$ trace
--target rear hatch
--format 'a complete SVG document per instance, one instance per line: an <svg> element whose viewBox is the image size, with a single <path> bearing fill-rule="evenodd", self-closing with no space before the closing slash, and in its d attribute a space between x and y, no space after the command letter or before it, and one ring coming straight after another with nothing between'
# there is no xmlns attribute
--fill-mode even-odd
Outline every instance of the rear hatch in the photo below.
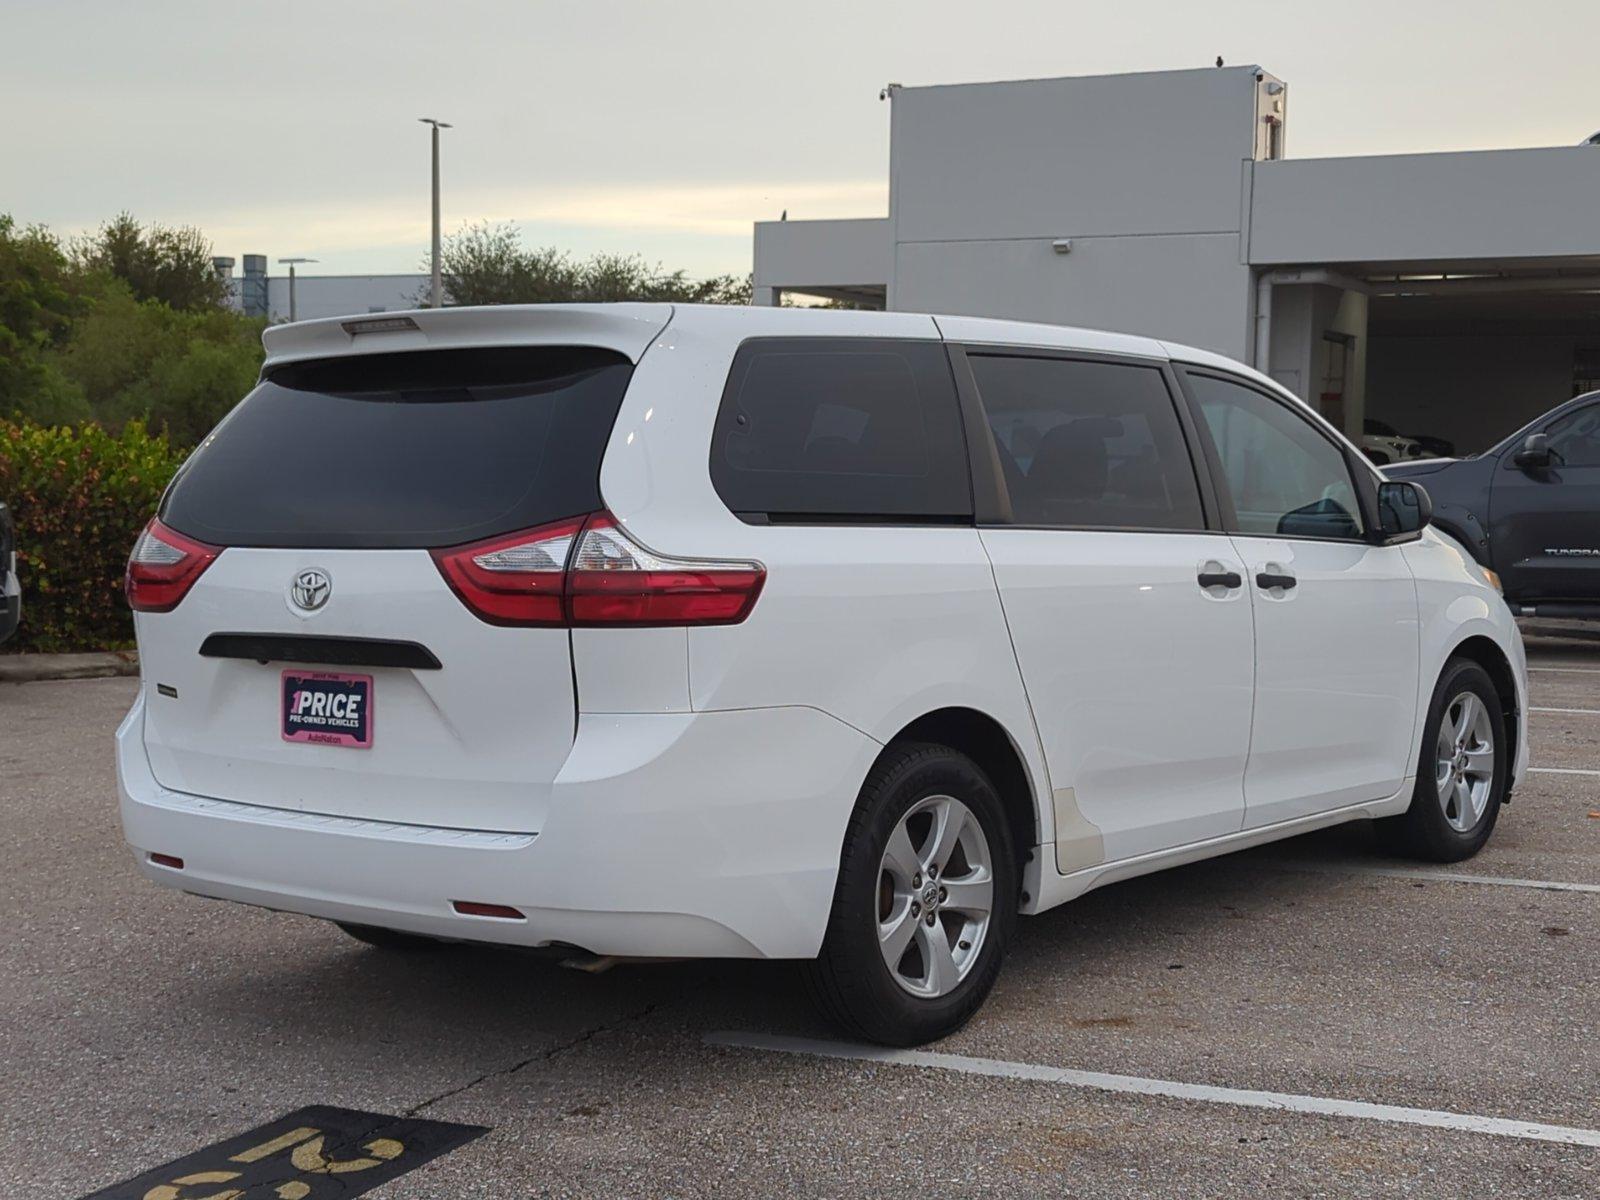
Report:
<svg viewBox="0 0 1600 1200"><path fill-rule="evenodd" d="M570 631L563 628L509 628L487 623L462 604L429 552L596 511L600 461L633 367L629 355L614 347L546 345L499 348L421 349L269 364L265 379L185 463L158 516L168 530L220 551L171 611L140 611L137 622L146 697L145 741L156 779L173 790L271 807L450 828L524 831L538 829L552 781L570 751L577 723Z"/></svg>

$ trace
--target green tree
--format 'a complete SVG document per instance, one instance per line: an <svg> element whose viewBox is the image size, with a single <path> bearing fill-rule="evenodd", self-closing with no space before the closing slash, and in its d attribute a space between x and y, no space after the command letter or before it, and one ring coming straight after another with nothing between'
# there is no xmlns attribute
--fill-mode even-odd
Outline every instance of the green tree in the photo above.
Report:
<svg viewBox="0 0 1600 1200"><path fill-rule="evenodd" d="M175 445L186 447L197 445L234 406L255 386L263 357L258 339L192 337L186 341L180 354L157 361L142 382L122 395L125 415L165 435Z"/></svg>
<svg viewBox="0 0 1600 1200"><path fill-rule="evenodd" d="M602 254L579 260L554 247L524 248L519 231L512 224L469 224L445 239L441 256L442 283L451 302L458 305L530 303L634 301L743 304L750 302L750 281L732 275L696 280L681 270L670 272L638 255ZM413 299L420 305L428 302L426 289Z"/></svg>
<svg viewBox="0 0 1600 1200"><path fill-rule="evenodd" d="M84 397L93 417L115 429L135 419L168 436L176 446L193 446L254 384L263 358L260 337L263 323L226 310L177 311L156 300L137 301L124 282L113 280L88 314L77 320L68 343L52 356L51 363Z"/></svg>
<svg viewBox="0 0 1600 1200"><path fill-rule="evenodd" d="M18 228L12 216L0 213L0 417L15 416L50 422L81 419L88 411L73 387L46 359L47 354L68 339L75 319L90 307L84 284L56 237L40 225Z"/></svg>
<svg viewBox="0 0 1600 1200"><path fill-rule="evenodd" d="M200 230L191 227L145 226L125 211L94 233L72 243L72 255L82 270L103 273L125 281L137 299L160 301L179 311L225 307L229 298L227 285L217 276L212 264L212 246Z"/></svg>

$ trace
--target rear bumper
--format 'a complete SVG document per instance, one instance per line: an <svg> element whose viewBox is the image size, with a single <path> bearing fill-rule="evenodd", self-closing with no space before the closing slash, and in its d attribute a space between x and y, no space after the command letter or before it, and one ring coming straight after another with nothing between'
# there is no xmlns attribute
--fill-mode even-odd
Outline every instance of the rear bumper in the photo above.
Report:
<svg viewBox="0 0 1600 1200"><path fill-rule="evenodd" d="M585 715L540 830L492 833L348 819L193 796L165 789L153 778L143 744L143 692L117 733L119 787L124 831L141 871L155 883L199 894L331 919L444 937L531 946L565 942L603 955L804 958L817 954L831 904L844 829L860 785L880 747L868 737L815 709L793 707L701 713ZM453 900L510 905L527 915L523 921L459 915ZM154 864L152 853L182 858L181 871Z"/></svg>

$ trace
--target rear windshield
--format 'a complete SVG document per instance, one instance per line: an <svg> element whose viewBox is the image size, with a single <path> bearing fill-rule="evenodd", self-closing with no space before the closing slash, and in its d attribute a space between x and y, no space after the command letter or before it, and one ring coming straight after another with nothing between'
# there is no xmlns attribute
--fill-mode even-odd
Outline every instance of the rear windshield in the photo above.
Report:
<svg viewBox="0 0 1600 1200"><path fill-rule="evenodd" d="M459 544L601 508L598 479L601 458L633 367L623 356L586 346L412 352L331 359L280 367L250 393L188 460L163 502L162 520L184 534L223 546L326 548L422 548Z"/></svg>

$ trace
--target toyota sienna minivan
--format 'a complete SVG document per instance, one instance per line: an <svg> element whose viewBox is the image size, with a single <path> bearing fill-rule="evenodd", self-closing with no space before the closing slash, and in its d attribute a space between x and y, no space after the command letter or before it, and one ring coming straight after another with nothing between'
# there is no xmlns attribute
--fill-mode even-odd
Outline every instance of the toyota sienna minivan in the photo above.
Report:
<svg viewBox="0 0 1600 1200"><path fill-rule="evenodd" d="M1493 577L1429 524L1423 489L1381 479L1351 442L1270 379L1217 355L1134 336L970 318L781 309L604 305L435 310L269 328L262 380L185 463L131 554L126 583L141 651L142 688L117 736L122 818L142 873L170 888L328 919L362 941L394 950L458 940L623 957L719 956L802 960L818 1002L852 1034L889 1043L920 1043L960 1027L995 984L1016 921L1113 881L1349 820L1374 819L1394 845L1436 862L1463 859L1482 847L1527 763L1525 652Z"/></svg>

